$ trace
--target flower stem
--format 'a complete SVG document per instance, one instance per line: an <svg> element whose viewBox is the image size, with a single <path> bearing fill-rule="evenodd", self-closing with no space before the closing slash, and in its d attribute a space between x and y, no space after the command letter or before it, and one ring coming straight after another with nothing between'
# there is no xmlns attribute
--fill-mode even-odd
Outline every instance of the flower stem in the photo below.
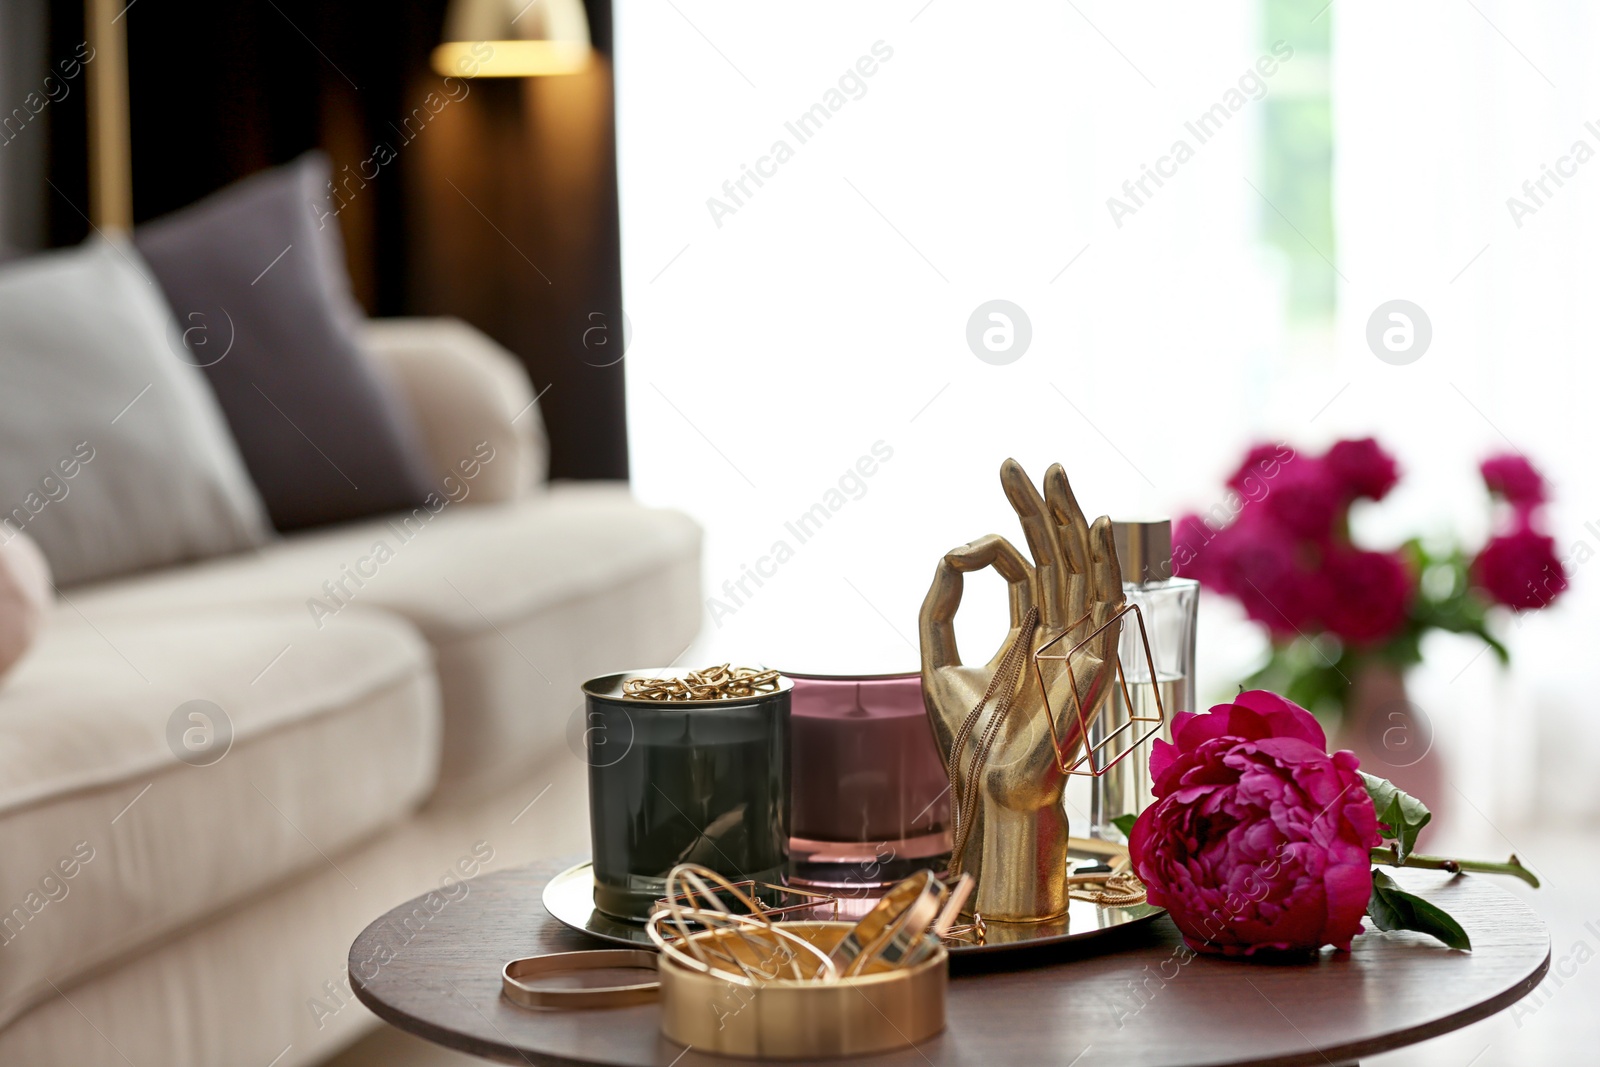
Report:
<svg viewBox="0 0 1600 1067"><path fill-rule="evenodd" d="M1534 888L1539 888L1540 883L1536 876L1524 866L1513 853L1505 863L1457 859L1416 854L1409 854L1403 862L1399 861L1397 847L1391 846L1371 850L1371 862L1388 865L1448 871L1452 873L1471 872L1506 874L1519 878Z"/></svg>

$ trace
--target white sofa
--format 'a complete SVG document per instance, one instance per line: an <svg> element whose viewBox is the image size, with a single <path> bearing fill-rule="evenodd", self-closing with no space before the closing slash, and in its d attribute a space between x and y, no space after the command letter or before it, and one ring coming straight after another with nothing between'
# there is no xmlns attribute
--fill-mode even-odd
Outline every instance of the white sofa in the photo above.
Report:
<svg viewBox="0 0 1600 1067"><path fill-rule="evenodd" d="M370 340L416 408L436 464L443 470L485 440L496 452L463 498L438 511L292 535L251 553L64 591L36 648L0 685L0 1065L289 1066L317 1063L379 1024L347 991L346 950L361 927L401 900L442 885L459 898L476 873L588 848L579 681L609 670L671 662L699 628L700 530L683 514L641 507L620 484L531 485L541 461L533 396L519 367L474 330L443 320L416 320L373 325ZM179 761L173 733L198 722L173 712L196 699L219 707L233 734L225 756L203 767Z"/></svg>

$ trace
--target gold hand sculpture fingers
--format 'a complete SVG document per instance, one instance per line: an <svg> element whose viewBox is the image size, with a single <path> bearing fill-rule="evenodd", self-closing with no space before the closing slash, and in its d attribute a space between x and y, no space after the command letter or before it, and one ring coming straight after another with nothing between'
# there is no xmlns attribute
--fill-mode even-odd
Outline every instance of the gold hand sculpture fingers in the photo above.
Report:
<svg viewBox="0 0 1600 1067"><path fill-rule="evenodd" d="M1001 481L1007 497L1021 522L1029 549L1034 559L1036 576L1035 586L1039 603L1041 627L1059 632L1070 620L1065 619L1068 565L1059 536L1057 523L1047 510L1046 502L1019 463L1008 458L1001 467Z"/></svg>
<svg viewBox="0 0 1600 1067"><path fill-rule="evenodd" d="M1069 627L1084 616L1088 605L1089 526L1071 488L1063 467L1058 463L1051 466L1045 475L1045 497L1052 519L1057 525L1057 535L1065 550L1064 556L1067 572L1067 607Z"/></svg>
<svg viewBox="0 0 1600 1067"><path fill-rule="evenodd" d="M1051 467L1042 496L1018 463L1008 459L1001 467L1001 484L1024 529L1032 564L1005 538L993 534L950 551L939 563L919 619L924 694L935 738L950 774L958 851L951 868L971 873L978 879L970 907L991 919L1022 921L1058 916L1067 906L1066 859L1067 822L1061 801L1064 779L1060 757L1071 757L1082 741L1067 673L1054 661L1039 675L1032 670L1031 656L1041 645L1076 631L1085 636L1122 607L1121 580L1107 518L1088 525L1060 466ZM964 574L992 566L1009 583L1010 629L1000 648L980 667L962 663L952 624L961 602ZM1084 650L1073 668L1090 718L1104 700L1118 642L1114 625ZM1052 710L1065 741L1059 754L1049 726Z"/></svg>
<svg viewBox="0 0 1600 1067"><path fill-rule="evenodd" d="M964 585L963 574L993 567L1008 582L1011 628L1018 628L1034 602L1035 569L1008 540L998 535L989 535L950 551L939 562L932 586L923 606L921 647L923 671L944 667L958 667L962 665L954 633L953 621L961 601Z"/></svg>
<svg viewBox="0 0 1600 1067"><path fill-rule="evenodd" d="M1098 629L1123 607L1122 582L1110 519L1102 515L1090 528L1061 464L1053 464L1045 475L1045 500L1057 527L1070 573L1067 584L1068 646ZM1089 683L1080 695L1086 708L1098 708L1103 690L1112 677L1112 672L1094 670L1094 664L1111 664L1117 650L1120 627L1108 627L1087 650L1090 661ZM1065 707L1052 703L1064 749L1072 753L1082 741L1081 727L1069 701Z"/></svg>
<svg viewBox="0 0 1600 1067"><path fill-rule="evenodd" d="M1045 495L1052 517L1058 525L1058 535L1066 551L1066 561L1072 574L1081 574L1089 557L1088 538L1089 527L1061 464L1051 464L1045 476Z"/></svg>
<svg viewBox="0 0 1600 1067"><path fill-rule="evenodd" d="M1089 566L1084 578L1082 624L1071 628L1071 636L1053 651L1063 652L1092 633L1097 634L1080 653L1074 669L1078 685L1078 696L1086 710L1086 721L1091 723L1102 708L1110 686L1115 681L1121 626L1113 625L1100 629L1125 605L1110 519L1102 515L1090 529L1088 539L1090 546ZM1061 738L1061 755L1070 765L1084 739L1082 724L1074 709L1069 681L1064 689L1065 701L1057 703L1052 691L1051 707L1055 715L1056 728Z"/></svg>

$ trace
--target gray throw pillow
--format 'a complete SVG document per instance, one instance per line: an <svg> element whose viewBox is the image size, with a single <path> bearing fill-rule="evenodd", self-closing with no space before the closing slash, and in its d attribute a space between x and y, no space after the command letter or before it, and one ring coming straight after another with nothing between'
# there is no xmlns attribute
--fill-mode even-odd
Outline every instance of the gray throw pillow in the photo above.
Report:
<svg viewBox="0 0 1600 1067"><path fill-rule="evenodd" d="M337 219L328 210L329 162L321 152L312 152L291 163L249 177L197 203L139 228L134 238L171 304L196 363L213 389L274 525L282 531L416 507L428 496L430 467L414 417L361 347L359 327L363 317L350 292Z"/></svg>
<svg viewBox="0 0 1600 1067"><path fill-rule="evenodd" d="M131 244L94 239L84 245L0 266L0 541L25 531L39 543L59 584L65 585L253 547L271 536L264 512L216 404L199 373L178 354L188 355L161 294Z"/></svg>

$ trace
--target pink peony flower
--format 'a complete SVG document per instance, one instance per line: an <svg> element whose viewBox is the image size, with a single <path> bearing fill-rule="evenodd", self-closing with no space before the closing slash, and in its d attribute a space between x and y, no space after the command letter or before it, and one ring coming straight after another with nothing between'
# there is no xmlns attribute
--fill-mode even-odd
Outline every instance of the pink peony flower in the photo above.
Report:
<svg viewBox="0 0 1600 1067"><path fill-rule="evenodd" d="M1292 637L1316 624L1328 596L1323 577L1302 564L1298 545L1260 513L1248 509L1232 526L1216 536L1206 550L1209 554L1202 579L1215 589L1237 600L1251 618L1265 625L1278 637Z"/></svg>
<svg viewBox="0 0 1600 1067"><path fill-rule="evenodd" d="M1325 461L1334 478L1350 499L1364 498L1379 501L1391 490L1398 480L1398 467L1395 459L1371 437L1352 440L1342 440L1334 444L1325 456Z"/></svg>
<svg viewBox="0 0 1600 1067"><path fill-rule="evenodd" d="M1405 623L1415 588L1411 573L1399 556L1388 553L1341 548L1330 553L1324 561L1321 572L1331 593L1324 610L1323 624L1345 641L1358 644L1381 642L1396 634Z"/></svg>
<svg viewBox="0 0 1600 1067"><path fill-rule="evenodd" d="M1172 528L1172 553L1174 575L1195 579L1206 582L1213 570L1212 563L1216 553L1208 553L1207 548L1218 534L1198 516L1193 514L1182 516Z"/></svg>
<svg viewBox="0 0 1600 1067"><path fill-rule="evenodd" d="M1323 460L1302 456L1282 465L1261 501L1261 507L1275 522L1292 535L1320 543L1332 536L1335 520L1347 502L1344 498L1341 484Z"/></svg>
<svg viewBox="0 0 1600 1067"><path fill-rule="evenodd" d="M1251 447L1236 470L1226 479L1225 484L1249 499L1254 499L1261 483L1270 481L1276 477L1284 465L1293 461L1297 454L1285 444L1260 443Z"/></svg>
<svg viewBox="0 0 1600 1067"><path fill-rule="evenodd" d="M1328 755L1324 732L1309 712L1274 694L1257 689L1199 715L1180 713L1174 719L1174 743L1156 740L1149 762L1158 799L1135 822L1129 843L1133 869L1147 887L1151 903L1167 908L1188 945L1200 952L1247 956L1261 951L1312 952L1329 943L1344 951L1361 928L1372 887L1368 854L1380 842L1375 808L1357 772L1358 760L1347 750Z"/></svg>
<svg viewBox="0 0 1600 1067"><path fill-rule="evenodd" d="M1516 610L1544 608L1568 587L1568 581L1564 566L1556 553L1554 539L1522 524L1512 532L1491 538L1471 566L1471 579L1495 601Z"/></svg>
<svg viewBox="0 0 1600 1067"><path fill-rule="evenodd" d="M1523 455L1512 453L1491 456L1480 465L1480 471L1489 490L1501 496L1520 510L1525 511L1543 504L1547 498L1546 484L1542 476Z"/></svg>

